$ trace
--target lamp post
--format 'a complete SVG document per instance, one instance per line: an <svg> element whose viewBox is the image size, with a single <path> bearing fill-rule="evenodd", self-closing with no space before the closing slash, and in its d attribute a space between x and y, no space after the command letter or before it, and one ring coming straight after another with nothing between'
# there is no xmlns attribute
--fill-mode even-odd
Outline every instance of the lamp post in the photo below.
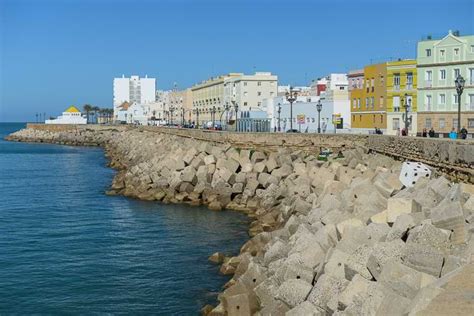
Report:
<svg viewBox="0 0 474 316"><path fill-rule="evenodd" d="M196 108L193 110L196 116L196 128L199 128L199 110L200 109Z"/></svg>
<svg viewBox="0 0 474 316"><path fill-rule="evenodd" d="M409 110L411 107L411 98L409 99L408 97L410 96L407 94L405 94L405 98L404 103L405 112L403 115L406 136L410 135L408 134L409 126L411 125L411 121L412 117L408 115Z"/></svg>
<svg viewBox="0 0 474 316"><path fill-rule="evenodd" d="M318 100L318 104L317 102L316 106L318 114L318 130L317 128L318 133L321 133L320 122L320 113L322 109L322 104L320 100Z"/></svg>
<svg viewBox="0 0 474 316"><path fill-rule="evenodd" d="M461 96L463 92L465 81L465 79L460 75L459 74L455 81L455 84L458 97L458 117L457 134L458 138L461 138L461 132L460 134L461 126Z"/></svg>
<svg viewBox="0 0 474 316"><path fill-rule="evenodd" d="M232 101L233 105L234 103L235 116L236 132L240 131L239 130L238 125L238 105L236 101Z"/></svg>
<svg viewBox="0 0 474 316"><path fill-rule="evenodd" d="M215 127L215 118L216 108L214 105L211 109L212 125L212 129L216 128Z"/></svg>
<svg viewBox="0 0 474 316"><path fill-rule="evenodd" d="M227 130L228 120L228 112L230 108L229 104L226 101L226 104L224 106L224 110L221 112L220 117L220 123L222 128L222 117L224 113L227 113L226 122L226 128Z"/></svg>
<svg viewBox="0 0 474 316"><path fill-rule="evenodd" d="M285 97L286 95L286 99L290 104L290 130L293 131L293 115L292 106L294 101L296 101L297 97L297 91L292 89L294 88L290 86L290 88L288 92L286 92Z"/></svg>
<svg viewBox="0 0 474 316"><path fill-rule="evenodd" d="M281 130L281 124L280 126L281 122L280 124L281 118L281 105L282 104L278 103L278 112L277 110L278 116L278 132L282 131Z"/></svg>
<svg viewBox="0 0 474 316"><path fill-rule="evenodd" d="M170 124L172 127L173 123L173 114L174 110L175 110L173 106L171 106L169 110L170 116Z"/></svg>

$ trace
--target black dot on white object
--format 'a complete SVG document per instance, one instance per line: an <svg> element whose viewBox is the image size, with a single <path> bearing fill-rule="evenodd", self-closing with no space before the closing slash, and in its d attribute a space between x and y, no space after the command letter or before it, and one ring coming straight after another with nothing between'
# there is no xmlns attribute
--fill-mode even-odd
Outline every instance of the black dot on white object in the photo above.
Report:
<svg viewBox="0 0 474 316"><path fill-rule="evenodd" d="M413 186L416 182L414 181L412 181Z"/></svg>
<svg viewBox="0 0 474 316"><path fill-rule="evenodd" d="M429 174L424 175L427 177L429 177Z"/></svg>
<svg viewBox="0 0 474 316"><path fill-rule="evenodd" d="M415 173L414 176L417 176L419 174Z"/></svg>

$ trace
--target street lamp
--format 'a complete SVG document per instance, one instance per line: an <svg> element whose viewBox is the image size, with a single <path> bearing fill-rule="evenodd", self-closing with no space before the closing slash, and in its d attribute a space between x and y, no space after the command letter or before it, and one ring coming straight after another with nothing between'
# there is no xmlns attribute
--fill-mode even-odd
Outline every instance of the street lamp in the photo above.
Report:
<svg viewBox="0 0 474 316"><path fill-rule="evenodd" d="M318 133L321 133L320 122L320 113L322 109L322 104L320 100L318 100L318 104L317 102L316 106L318 114L318 130L317 128Z"/></svg>
<svg viewBox="0 0 474 316"><path fill-rule="evenodd" d="M235 116L236 132L238 132L238 105L236 101L232 101L233 105L234 103L235 114L236 118Z"/></svg>
<svg viewBox="0 0 474 316"><path fill-rule="evenodd" d="M196 116L196 128L199 128L199 110L200 109L196 108L193 110Z"/></svg>
<svg viewBox="0 0 474 316"><path fill-rule="evenodd" d="M460 130L461 128L461 96L463 92L465 81L465 79L460 75L459 74L455 81L456 90L458 95L458 119L457 134L458 138L461 138Z"/></svg>
<svg viewBox="0 0 474 316"><path fill-rule="evenodd" d="M216 109L215 105L214 105L211 110L212 123L212 127L214 130L215 126L215 117Z"/></svg>
<svg viewBox="0 0 474 316"><path fill-rule="evenodd" d="M286 99L290 104L290 130L293 131L293 115L292 106L294 101L296 101L297 97L297 91L292 89L294 88L290 86L290 88L288 92L286 92L285 97L286 95Z"/></svg>
<svg viewBox="0 0 474 316"><path fill-rule="evenodd" d="M409 110L411 107L411 102L412 100L407 97L409 97L408 94L405 94L405 98L404 102L405 114L404 112L403 117L405 128L405 132L406 136L410 135L408 134L409 126L411 125L411 121L412 117L408 115Z"/></svg>
<svg viewBox="0 0 474 316"><path fill-rule="evenodd" d="M173 123L173 114L174 110L175 110L173 106L171 106L169 110L170 114L170 124L172 127Z"/></svg>
<svg viewBox="0 0 474 316"><path fill-rule="evenodd" d="M278 112L277 110L278 116L278 132L282 131L281 130L280 122L281 120L281 105L282 104L278 103Z"/></svg>

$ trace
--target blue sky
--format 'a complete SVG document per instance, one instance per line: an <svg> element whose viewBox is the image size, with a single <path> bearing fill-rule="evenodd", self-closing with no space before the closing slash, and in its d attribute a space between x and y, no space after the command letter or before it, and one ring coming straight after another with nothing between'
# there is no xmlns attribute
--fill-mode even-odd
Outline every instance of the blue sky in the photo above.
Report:
<svg viewBox="0 0 474 316"><path fill-rule="evenodd" d="M175 81L181 89L209 77L228 72L270 71L278 75L281 84L301 85L332 72L345 72L369 63L394 58L414 58L416 41L429 34L442 37L450 29L466 34L474 34L474 0L442 1L438 0L426 1L356 1L341 1L262 0L246 1L224 0L127 1L97 0L28 0L0 0L0 121L33 121L36 112L57 115L70 104L81 105L88 103L102 107L112 107L112 81L115 76L137 74L157 77L158 89L170 89Z"/></svg>

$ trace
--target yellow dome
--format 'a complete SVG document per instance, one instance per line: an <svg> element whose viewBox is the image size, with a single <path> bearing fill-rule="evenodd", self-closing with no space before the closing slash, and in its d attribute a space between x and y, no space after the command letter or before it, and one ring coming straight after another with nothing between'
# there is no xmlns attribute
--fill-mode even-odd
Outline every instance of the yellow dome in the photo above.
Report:
<svg viewBox="0 0 474 316"><path fill-rule="evenodd" d="M70 113L76 112L77 113L81 111L74 106L71 106L64 111Z"/></svg>

